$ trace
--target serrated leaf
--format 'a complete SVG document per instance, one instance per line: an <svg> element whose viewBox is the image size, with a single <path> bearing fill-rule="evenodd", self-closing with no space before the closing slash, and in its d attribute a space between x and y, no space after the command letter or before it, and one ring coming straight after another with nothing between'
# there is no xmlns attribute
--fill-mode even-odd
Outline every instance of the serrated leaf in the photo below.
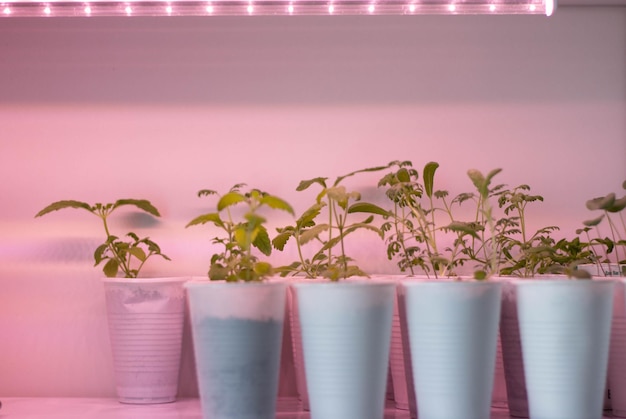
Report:
<svg viewBox="0 0 626 419"><path fill-rule="evenodd" d="M108 277L116 277L119 268L119 264L117 260L115 259L109 259L103 268L103 271L107 278Z"/></svg>
<svg viewBox="0 0 626 419"><path fill-rule="evenodd" d="M369 230L375 232L381 239L385 237L382 231L378 228L369 224L363 223L357 223L351 225L347 228L344 230L343 237L347 236L349 234L357 230L362 229Z"/></svg>
<svg viewBox="0 0 626 419"><path fill-rule="evenodd" d="M293 231L283 231L283 232L274 237L273 241L272 239L272 244L274 248L280 251L283 251L285 246L288 241L293 235Z"/></svg>
<svg viewBox="0 0 626 419"><path fill-rule="evenodd" d="M186 228L190 226L209 223L209 222L214 224L219 227L224 227L224 224L220 217L218 213L209 213L198 216L191 221L185 226Z"/></svg>
<svg viewBox="0 0 626 419"><path fill-rule="evenodd" d="M240 193L236 192L228 192L220 198L217 204L218 211L221 211L226 208L230 206L234 205L243 201L245 201L245 196Z"/></svg>
<svg viewBox="0 0 626 419"><path fill-rule="evenodd" d="M204 189L199 191L198 190L197 196L200 197L213 195L217 195L218 193L219 192L212 190Z"/></svg>
<svg viewBox="0 0 626 419"><path fill-rule="evenodd" d="M271 195L266 195L261 198L260 203L268 206L271 208L285 211L291 214L291 215L295 215L294 211L290 204L284 200L278 197Z"/></svg>
<svg viewBox="0 0 626 419"><path fill-rule="evenodd" d="M84 202L73 200L61 200L63 201L58 201L51 204L46 207L37 213L34 217L39 217L49 213L55 211L67 208L73 208L77 209L81 208L93 213L93 211L90 205Z"/></svg>
<svg viewBox="0 0 626 419"><path fill-rule="evenodd" d="M129 253L138 259L139 261L144 262L146 259L146 255L143 249L139 247L131 247L129 248L128 249L128 253Z"/></svg>
<svg viewBox="0 0 626 419"><path fill-rule="evenodd" d="M298 237L300 244L304 245L305 244L319 236L322 232L326 231L330 228L328 224L319 224L321 225L316 225L308 229L303 231Z"/></svg>
<svg viewBox="0 0 626 419"><path fill-rule="evenodd" d="M349 207L347 211L349 213L367 213L376 214L384 216L391 216L391 213L378 206L374 204L363 202L356 202Z"/></svg>
<svg viewBox="0 0 626 419"><path fill-rule="evenodd" d="M423 177L424 189L427 196L431 198L433 194L434 180L435 173L439 165L437 162L430 162L425 165L423 172Z"/></svg>
<svg viewBox="0 0 626 419"><path fill-rule="evenodd" d="M142 210L156 217L160 217L160 214L156 207L151 204L148 200L140 199L142 200L132 199L121 199L116 201L113 205L113 209L117 208L121 206L125 206L130 205Z"/></svg>
<svg viewBox="0 0 626 419"><path fill-rule="evenodd" d="M315 225L314 219L320 214L321 210L326 204L324 202L320 202L313 205L305 211L297 221L296 223L297 229L301 229L306 227L310 227Z"/></svg>
<svg viewBox="0 0 626 419"><path fill-rule="evenodd" d="M326 188L326 182L327 178L325 177L317 177L315 178L301 181L296 189L296 191L302 191L308 189L311 185L316 183L320 185L324 188Z"/></svg>
<svg viewBox="0 0 626 419"><path fill-rule="evenodd" d="M257 231L253 240L253 246L255 247L265 255L270 257L272 249L272 245L267 231L263 226L257 228Z"/></svg>
<svg viewBox="0 0 626 419"><path fill-rule="evenodd" d="M478 225L472 223L458 222L452 222L444 228L457 233L468 234L475 238L481 240L477 233L479 231L483 228L478 228Z"/></svg>

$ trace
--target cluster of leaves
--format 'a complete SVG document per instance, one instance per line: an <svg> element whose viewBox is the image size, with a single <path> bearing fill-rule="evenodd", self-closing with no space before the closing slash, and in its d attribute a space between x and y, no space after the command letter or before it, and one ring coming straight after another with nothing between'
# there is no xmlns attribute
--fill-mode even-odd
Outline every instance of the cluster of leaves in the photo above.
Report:
<svg viewBox="0 0 626 419"><path fill-rule="evenodd" d="M354 191L348 191L342 183L343 180L360 173L381 171L389 166L383 166L357 170L336 178L331 184L325 176L301 181L296 190L305 191L314 185L322 187L313 204L296 220L295 224L278 229L278 234L272 242L275 248L282 251L289 240L293 237L298 253L299 259L287 266L280 267L283 276L301 274L309 278L324 277L334 281L353 276L366 276L366 273L361 270L347 253L345 240L347 236L361 230L371 231L383 238L383 231L373 223L376 215L387 216L387 211L374 204L361 201L361 193ZM305 258L303 245L317 244L311 256ZM368 214L366 218L355 221L350 216L357 213Z"/></svg>
<svg viewBox="0 0 626 419"><path fill-rule="evenodd" d="M522 277L529 277L550 272L555 264L563 266L571 263L572 255L576 254L576 257L584 257L577 249L578 243L562 240L557 243L551 234L560 228L556 226L548 226L540 228L532 234L528 231L527 215L526 208L529 203L543 202L544 197L530 194L530 186L524 184L511 189L507 189L498 193L498 204L506 216L498 220L499 226L503 229L497 234L501 268L499 274Z"/></svg>
<svg viewBox="0 0 626 419"><path fill-rule="evenodd" d="M598 264L600 272L604 271L599 265L609 263L614 263L618 265L626 265L626 223L624 214L626 206L626 195L618 199L615 193L610 193L605 196L592 199L586 202L586 208L592 211L599 211L602 213L597 217L583 222L584 227L575 231L579 235L584 235L587 240L587 249L590 254L589 258L592 263ZM603 236L600 231L599 226L605 220L609 227L610 236ZM592 238L589 231L594 231L597 235ZM623 181L622 188L626 190L626 181ZM619 223L615 220L619 218Z"/></svg>
<svg viewBox="0 0 626 419"><path fill-rule="evenodd" d="M395 161L390 164L393 168L392 172L385 175L378 183L378 187L386 187L386 194L393 205L387 220L382 226L382 230L386 233L387 255L390 260L395 258L402 272L410 271L413 276L417 267L428 276L432 272L435 277L454 276L457 268L473 257L472 241L482 239L479 235L485 229L477 220L461 221L454 215L454 208L473 198L473 194L463 193L449 200L449 192L445 190L434 190L435 174L439 166L437 162L429 162L423 167L421 184L418 171L413 168L411 161ZM444 247L441 243L452 235L452 245Z"/></svg>
<svg viewBox="0 0 626 419"><path fill-rule="evenodd" d="M247 281L260 281L273 273L273 268L268 262L262 261L251 252L254 247L265 256L269 256L272 251L272 245L265 225L266 220L258 211L263 207L285 211L294 216L294 210L287 202L280 198L257 189L252 189L245 193L240 190L245 184L236 184L226 193L222 195L213 190L202 190L198 192L198 197L216 195L220 198L217 203L217 211L204 214L197 217L188 223L187 227L196 225L211 224L224 232L223 236L213 238L212 242L223 247L223 251L212 255L208 275L211 280L225 280L231 282L242 280ZM235 221L231 208L239 204L243 205L247 208L241 219Z"/></svg>
<svg viewBox="0 0 626 419"><path fill-rule="evenodd" d="M155 217L160 217L158 210L148 200L121 199L111 203L90 205L84 202L73 200L65 200L54 202L37 213L36 218L52 212L68 208L83 209L97 216L102 220L107 240L94 251L95 267L104 262L103 271L107 277L116 277L120 269L125 278L136 278L147 260L152 256L157 255L165 259L170 260L161 250L158 245L147 237L143 238L132 232L125 234L126 240L110 233L108 222L108 217L117 209L124 206L131 206L139 209Z"/></svg>

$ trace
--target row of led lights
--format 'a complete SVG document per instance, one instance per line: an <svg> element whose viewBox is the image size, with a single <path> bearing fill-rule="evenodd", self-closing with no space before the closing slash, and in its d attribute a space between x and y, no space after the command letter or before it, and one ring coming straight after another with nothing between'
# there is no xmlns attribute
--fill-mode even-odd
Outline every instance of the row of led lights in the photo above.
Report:
<svg viewBox="0 0 626 419"><path fill-rule="evenodd" d="M54 13L50 5L46 5L43 9L43 15L50 16ZM174 11L174 7L170 4L167 4L163 10L167 15L172 15ZM411 3L406 6L406 8L409 12L413 13L417 11L418 7L415 3ZM205 6L206 14L213 14L215 11L215 7L210 3ZM286 6L286 13L293 14L297 11L293 3ZM93 11L92 7L88 4L86 4L83 10L86 16L90 16ZM251 2L246 8L246 12L249 14L253 14L255 9L254 5ZM376 10L376 5L373 3L367 6L368 13L373 14ZM446 9L452 13L457 12L457 6L454 4L449 4ZM130 5L126 5L124 11L130 17L133 13L133 9ZM494 13L498 10L496 4L490 4L488 8L490 12ZM9 15L13 12L9 6L5 6L3 12L5 15ZM330 4L327 9L329 14L333 14L336 10L334 5ZM529 12L536 12L537 8L536 4L530 4L528 7ZM546 14L550 15L551 11Z"/></svg>

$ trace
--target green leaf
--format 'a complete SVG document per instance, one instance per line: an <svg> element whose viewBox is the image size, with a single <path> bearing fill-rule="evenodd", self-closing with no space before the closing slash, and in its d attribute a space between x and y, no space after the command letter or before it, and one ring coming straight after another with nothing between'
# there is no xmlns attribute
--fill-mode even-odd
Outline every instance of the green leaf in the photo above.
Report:
<svg viewBox="0 0 626 419"><path fill-rule="evenodd" d="M342 176L337 177L333 185L333 186L337 186L342 180L348 177L350 177L360 173L371 172L376 172L388 168L394 164L394 162L392 162L384 166L380 166L362 169L354 171Z"/></svg>
<svg viewBox="0 0 626 419"><path fill-rule="evenodd" d="M626 207L626 196L623 197L619 199L615 199L614 203L608 208L607 209L608 212L615 213L619 212L625 209Z"/></svg>
<svg viewBox="0 0 626 419"><path fill-rule="evenodd" d="M245 201L245 196L240 193L236 192L229 192L222 196L218 202L217 207L218 211L221 211L226 208L230 206L234 205L243 201Z"/></svg>
<svg viewBox="0 0 626 419"><path fill-rule="evenodd" d="M129 205L134 206L156 217L160 217L160 214L156 207L153 206L148 200L126 199L120 199L115 202L112 209L119 208L117 207Z"/></svg>
<svg viewBox="0 0 626 419"><path fill-rule="evenodd" d="M209 222L219 227L224 227L224 224L220 217L218 213L208 213L199 216L195 218L191 221L185 226L186 228L190 226L209 223Z"/></svg>
<svg viewBox="0 0 626 419"><path fill-rule="evenodd" d="M290 231L284 231L275 236L273 240L272 239L272 244L274 248L280 251L283 251L285 246L288 241L293 235L293 231L292 230Z"/></svg>
<svg viewBox="0 0 626 419"><path fill-rule="evenodd" d="M197 194L198 197L213 195L217 195L218 193L218 192L213 190L203 189L204 190L200 190Z"/></svg>
<svg viewBox="0 0 626 419"><path fill-rule="evenodd" d="M404 168L399 169L396 174L397 179L401 182L406 183L410 182L410 175L408 170L407 169L403 167Z"/></svg>
<svg viewBox="0 0 626 419"><path fill-rule="evenodd" d="M261 198L260 203L269 206L270 208L282 210L287 212L293 215L295 215L294 211L290 204L282 199L272 195L266 195Z"/></svg>
<svg viewBox="0 0 626 419"><path fill-rule="evenodd" d="M369 213L376 214L384 216L391 216L391 213L378 206L374 204L363 202L356 202L349 207L347 211L349 213Z"/></svg>
<svg viewBox="0 0 626 419"><path fill-rule="evenodd" d="M104 258L104 252L106 251L108 247L107 243L101 244L103 245L98 246L94 253L94 258L95 262L94 266L97 266Z"/></svg>
<svg viewBox="0 0 626 419"><path fill-rule="evenodd" d="M310 227L315 225L314 219L320 214L321 210L327 203L321 202L313 205L305 211L297 221L296 224L297 229L301 229L306 227Z"/></svg>
<svg viewBox="0 0 626 419"><path fill-rule="evenodd" d="M434 184L434 179L435 173L439 165L437 162L430 162L425 165L423 172L423 178L424 188L426 195L430 198L432 197Z"/></svg>
<svg viewBox="0 0 626 419"><path fill-rule="evenodd" d="M330 228L328 224L319 224L321 225L316 225L300 233L299 238L298 238L301 245L305 244L319 236L322 232L326 231Z"/></svg>
<svg viewBox="0 0 626 419"><path fill-rule="evenodd" d="M312 184L316 183L320 185L324 188L326 188L326 182L327 178L325 177L318 177L313 179L305 180L301 181L297 188L296 187L296 191L302 191L308 189Z"/></svg>
<svg viewBox="0 0 626 419"><path fill-rule="evenodd" d="M602 214L602 215L596 218L589 220L583 221L583 224L588 227L590 227L597 226L603 219L605 215L606 214Z"/></svg>
<svg viewBox="0 0 626 419"><path fill-rule="evenodd" d="M105 265L103 269L104 274L108 277L116 277L119 268L119 264L117 260L115 259L109 259Z"/></svg>
<svg viewBox="0 0 626 419"><path fill-rule="evenodd" d="M39 217L51 212L67 208L77 208L75 209L81 208L93 213L93 211L90 205L86 203L80 201L70 200L61 200L63 201L58 201L51 204L46 207L37 213L34 217Z"/></svg>
<svg viewBox="0 0 626 419"><path fill-rule="evenodd" d="M260 261L261 262L256 262L253 267L254 272L261 278L271 274L273 270L271 265L269 263Z"/></svg>
<svg viewBox="0 0 626 419"><path fill-rule="evenodd" d="M271 256L272 246L267 230L263 227L261 225L258 229L256 236L253 241L253 246L260 250L265 256Z"/></svg>
<svg viewBox="0 0 626 419"><path fill-rule="evenodd" d="M453 222L444 227L444 228L454 232L466 234L470 235L476 239L481 240L476 231L482 230L478 225L473 223L457 222Z"/></svg>
<svg viewBox="0 0 626 419"><path fill-rule="evenodd" d="M128 253L129 253L138 259L139 261L144 262L146 259L146 255L143 249L139 247L131 247L128 249Z"/></svg>
<svg viewBox="0 0 626 419"><path fill-rule="evenodd" d="M479 280L483 280L487 279L487 273L483 270L478 270L474 272L474 279Z"/></svg>
<svg viewBox="0 0 626 419"><path fill-rule="evenodd" d="M586 207L590 210L605 210L613 205L615 200L615 193L610 193L604 197L600 197L589 200L586 203Z"/></svg>

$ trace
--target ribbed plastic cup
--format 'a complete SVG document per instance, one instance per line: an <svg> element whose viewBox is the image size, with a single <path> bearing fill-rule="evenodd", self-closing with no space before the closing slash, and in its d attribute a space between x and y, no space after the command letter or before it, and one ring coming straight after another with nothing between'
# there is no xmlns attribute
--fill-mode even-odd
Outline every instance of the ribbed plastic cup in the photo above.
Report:
<svg viewBox="0 0 626 419"><path fill-rule="evenodd" d="M507 395L506 383L504 371L502 347L500 336L498 334L496 357L495 365L494 382L492 396L492 406L498 408L507 408L508 404Z"/></svg>
<svg viewBox="0 0 626 419"><path fill-rule="evenodd" d="M623 279L615 281L615 287L613 309L613 317L612 321L609 362L608 377L611 399L612 416L626 417L626 315L625 298L626 288Z"/></svg>
<svg viewBox="0 0 626 419"><path fill-rule="evenodd" d="M394 398L395 408L402 410L409 410L409 402L407 384L407 379L405 371L405 364L399 312L398 309L397 299L394 299L394 308L392 322L392 328L390 350L390 367L393 383Z"/></svg>
<svg viewBox="0 0 626 419"><path fill-rule="evenodd" d="M121 403L138 404L166 403L175 401L178 389L185 307L185 296L183 284L188 278L125 279L107 278L104 281L108 321L112 348L118 399Z"/></svg>
<svg viewBox="0 0 626 419"><path fill-rule="evenodd" d="M297 297L302 333L306 376L312 419L382 419L384 415L393 304L396 284L389 281L360 280L334 282L298 282L293 284Z"/></svg>
<svg viewBox="0 0 626 419"><path fill-rule="evenodd" d="M407 316L418 412L419 419L459 418L468 419L484 419L490 417L498 328L500 313L500 300L501 284L496 282L458 281L406 281L402 283L406 293Z"/></svg>
<svg viewBox="0 0 626 419"><path fill-rule="evenodd" d="M530 418L600 419L603 413L604 391L606 384L614 285L612 281L570 280L566 279L514 280L517 290L518 311Z"/></svg>
<svg viewBox="0 0 626 419"><path fill-rule="evenodd" d="M294 362L294 369L296 381L296 388L301 409L306 411L310 410L308 393L306 380L302 342L302 336L299 318L297 299L295 295L295 292L292 287L289 287L288 298L290 306L289 313L289 319L292 337L292 343Z"/></svg>
<svg viewBox="0 0 626 419"><path fill-rule="evenodd" d="M527 394L525 381L523 360L519 327L517 308L517 297L515 285L508 281L503 282L501 315L500 326L500 336L502 348L502 357L506 382L507 400L510 416L527 418L529 414Z"/></svg>
<svg viewBox="0 0 626 419"><path fill-rule="evenodd" d="M188 282L185 286L188 290L196 364L203 418L208 419L275 419L279 377L279 373L287 284L283 282L230 283L203 280Z"/></svg>

